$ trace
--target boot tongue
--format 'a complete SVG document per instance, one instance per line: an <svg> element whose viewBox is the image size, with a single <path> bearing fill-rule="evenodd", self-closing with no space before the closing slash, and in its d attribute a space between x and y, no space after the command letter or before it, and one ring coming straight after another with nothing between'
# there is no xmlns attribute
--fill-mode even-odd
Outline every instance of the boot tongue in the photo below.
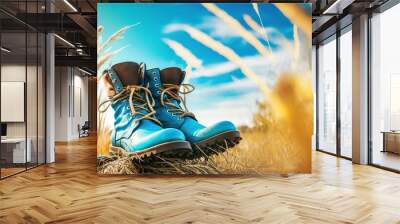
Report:
<svg viewBox="0 0 400 224"><path fill-rule="evenodd" d="M185 72L180 69L181 68L175 67L168 67L170 68L166 68L160 71L160 78L162 83L165 84L169 84L180 85L183 81L185 77Z"/></svg>
<svg viewBox="0 0 400 224"><path fill-rule="evenodd" d="M134 62L122 62L124 63L119 63L112 66L113 71L114 70L118 77L121 83L124 87L130 85L141 85L142 83L142 79L141 75L139 71L140 65Z"/></svg>

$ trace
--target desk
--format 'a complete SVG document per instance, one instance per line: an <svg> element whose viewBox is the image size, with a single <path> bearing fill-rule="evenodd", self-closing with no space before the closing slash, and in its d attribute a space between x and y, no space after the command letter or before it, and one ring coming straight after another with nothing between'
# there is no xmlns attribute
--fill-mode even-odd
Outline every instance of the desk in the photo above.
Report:
<svg viewBox="0 0 400 224"><path fill-rule="evenodd" d="M27 143L26 152L25 149L25 138L4 138L6 139L1 139L1 154L2 160L5 160L5 163L12 163L17 164L22 163L31 162L31 147L32 143L30 138L27 138Z"/></svg>
<svg viewBox="0 0 400 224"><path fill-rule="evenodd" d="M381 152L390 152L400 154L400 132L398 131L385 131L387 132L382 132L383 134L383 151Z"/></svg>

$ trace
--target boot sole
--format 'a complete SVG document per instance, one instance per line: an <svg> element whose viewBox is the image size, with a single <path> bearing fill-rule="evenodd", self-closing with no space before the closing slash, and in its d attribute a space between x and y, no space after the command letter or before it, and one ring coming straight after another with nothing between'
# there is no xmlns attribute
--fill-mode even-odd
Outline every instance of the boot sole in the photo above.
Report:
<svg viewBox="0 0 400 224"><path fill-rule="evenodd" d="M192 144L193 152L194 150L193 155L194 159L196 159L202 157L207 157L216 154L222 153L238 144L242 138L240 136L240 132L238 131L227 131L211 137L202 141L198 142Z"/></svg>
<svg viewBox="0 0 400 224"><path fill-rule="evenodd" d="M110 152L115 154L119 156L125 156L132 157L136 158L140 160L145 160L151 158L157 157L166 158L174 158L185 159L192 158L192 149L190 143L185 141L172 141L174 142L169 142L156 145L139 152L128 152L120 147L113 146L110 148Z"/></svg>

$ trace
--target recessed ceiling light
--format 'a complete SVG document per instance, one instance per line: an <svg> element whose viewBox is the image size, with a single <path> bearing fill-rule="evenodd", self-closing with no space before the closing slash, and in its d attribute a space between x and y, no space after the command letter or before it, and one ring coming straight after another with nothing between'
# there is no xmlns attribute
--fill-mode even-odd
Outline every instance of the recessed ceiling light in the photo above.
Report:
<svg viewBox="0 0 400 224"><path fill-rule="evenodd" d="M74 46L73 44L62 37L56 34L53 35L58 38L58 39L62 41L66 44L73 48L75 48L75 44Z"/></svg>
<svg viewBox="0 0 400 224"><path fill-rule="evenodd" d="M1 51L3 51L7 53L10 53L12 51L4 47L1 47L1 49L0 47Z"/></svg>
<svg viewBox="0 0 400 224"><path fill-rule="evenodd" d="M85 70L78 67L78 71L79 70L84 73L91 76L92 74L89 72Z"/></svg>
<svg viewBox="0 0 400 224"><path fill-rule="evenodd" d="M68 5L73 11L78 12L78 11L68 0L64 0L64 3Z"/></svg>
<svg viewBox="0 0 400 224"><path fill-rule="evenodd" d="M325 10L324 10L322 14L324 15L331 14L342 14L344 9L353 3L356 0L336 0Z"/></svg>

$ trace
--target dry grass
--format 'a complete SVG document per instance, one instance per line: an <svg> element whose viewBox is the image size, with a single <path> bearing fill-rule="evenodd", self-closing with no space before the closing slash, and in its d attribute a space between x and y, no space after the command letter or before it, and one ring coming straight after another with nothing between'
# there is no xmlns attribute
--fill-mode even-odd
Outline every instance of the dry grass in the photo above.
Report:
<svg viewBox="0 0 400 224"><path fill-rule="evenodd" d="M108 51L108 49L111 45L114 42L118 40L122 39L125 32L131 28L140 24L141 23L137 23L137 24L126 26L120 29L114 33L103 43L102 40L102 34L104 30L104 27L100 26L97 29L97 34L98 38L97 43L97 51L98 55L97 62L97 70L99 71L103 65L107 62L113 57L117 55L123 50L124 50L126 46L125 46L113 51ZM98 77L99 79L99 74Z"/></svg>
<svg viewBox="0 0 400 224"><path fill-rule="evenodd" d="M224 173L241 173L256 172L263 173L267 172L296 173L296 172L305 173L311 171L311 138L313 130L313 96L310 81L303 76L287 74L289 75L282 75L275 86L272 93L281 103L283 114L276 115L270 110L270 106L266 103L259 105L259 110L254 116L255 127L250 129L245 129L241 131L243 139L239 145L224 155L217 156L217 163L225 169ZM230 162L224 162L226 156Z"/></svg>
<svg viewBox="0 0 400 224"><path fill-rule="evenodd" d="M185 69L186 73L185 79L185 83L189 83L191 76L190 78L191 71L192 73L192 68L200 68L202 65L202 60L201 60L194 55L188 48L184 47L181 43L165 38L163 38L163 42L167 44L167 46L171 48L177 56L181 58L186 64L187 65Z"/></svg>
<svg viewBox="0 0 400 224"><path fill-rule="evenodd" d="M245 14L243 17L244 20L247 24L251 28L255 31L267 42L268 48L271 53L270 56L274 59L272 60L276 61L275 56L274 58L273 52L270 46L270 41L267 33L263 25L261 23L261 26L252 19L249 15ZM254 4L256 5L258 4L252 3L254 6ZM260 17L260 22L262 21ZM258 11L257 9L257 13L258 15Z"/></svg>
<svg viewBox="0 0 400 224"><path fill-rule="evenodd" d="M189 49L185 47L180 43L176 42L176 41L165 38L163 38L163 42L164 42L173 50L175 54L181 58L187 65L196 68L198 68L202 66L202 61L195 56Z"/></svg>
<svg viewBox="0 0 400 224"><path fill-rule="evenodd" d="M109 150L111 146L111 130L104 126L105 121L104 121L106 116L100 115L102 116L98 116L99 120L98 128L97 145L97 155L104 155L108 156L109 154Z"/></svg>
<svg viewBox="0 0 400 224"><path fill-rule="evenodd" d="M97 172L100 174L115 174L113 175L122 174L128 174L126 175L133 174L138 174L138 173L133 163L131 158L127 157L120 157L122 158L114 157L109 157L102 161L98 161L97 168Z"/></svg>
<svg viewBox="0 0 400 224"><path fill-rule="evenodd" d="M256 36L242 26L239 21L234 18L231 16L226 12L218 7L213 3L202 3L203 7L204 7L213 14L217 17L223 21L245 40L248 43L252 46L262 55L268 57L272 54L267 49L256 37Z"/></svg>
<svg viewBox="0 0 400 224"><path fill-rule="evenodd" d="M274 4L281 12L283 14L295 25L299 27L308 38L311 39L312 32L311 17L301 6L301 4L287 3L274 3Z"/></svg>
<svg viewBox="0 0 400 224"><path fill-rule="evenodd" d="M123 38L124 33L129 29L140 24L141 23L136 23L136 24L128 26L126 26L120 29L114 33L103 43L99 42L98 49L97 48L98 53L100 53L102 52L114 42ZM98 36L104 30L102 26L99 26L98 30L97 28ZM101 41L101 38L100 39Z"/></svg>
<svg viewBox="0 0 400 224"><path fill-rule="evenodd" d="M101 174L145 174L168 175L199 175L222 174L215 165L212 159L205 159L203 158L195 160L189 160L169 159L157 157L155 161L144 163L140 161L134 159L134 157L122 157L112 156L114 157L109 157L98 163L98 173Z"/></svg>

